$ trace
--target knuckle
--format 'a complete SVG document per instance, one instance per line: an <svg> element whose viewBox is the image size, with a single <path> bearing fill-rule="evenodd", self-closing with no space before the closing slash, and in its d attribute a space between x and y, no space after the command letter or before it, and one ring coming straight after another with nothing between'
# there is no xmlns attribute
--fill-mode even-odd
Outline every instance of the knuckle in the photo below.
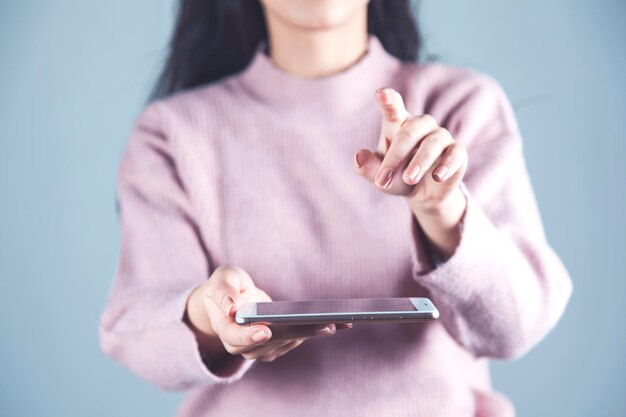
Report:
<svg viewBox="0 0 626 417"><path fill-rule="evenodd" d="M245 279L249 277L249 274L242 268L238 266L234 265L230 267L233 273L242 279Z"/></svg>
<svg viewBox="0 0 626 417"><path fill-rule="evenodd" d="M399 162L403 160L403 156L397 153L393 153L389 152L385 157L385 166L389 167L397 165Z"/></svg>
<svg viewBox="0 0 626 417"><path fill-rule="evenodd" d="M465 146L457 142L452 144L449 153L448 151L448 156L449 158L453 158L455 160L463 160L467 158L467 152Z"/></svg>
<svg viewBox="0 0 626 417"><path fill-rule="evenodd" d="M445 158L445 163L451 166L462 166L466 164L467 158L467 154L464 146L457 146L456 144L452 144L450 149Z"/></svg>
<svg viewBox="0 0 626 417"><path fill-rule="evenodd" d="M412 137L418 138L424 135L423 130L423 126L420 122L419 119L413 118L408 121L404 128L408 131L409 135Z"/></svg>
<svg viewBox="0 0 626 417"><path fill-rule="evenodd" d="M460 154L467 155L467 150L466 146L458 142L455 142L453 146L454 146L454 150Z"/></svg>
<svg viewBox="0 0 626 417"><path fill-rule="evenodd" d="M221 275L218 279L213 281L212 290L213 295L214 295L224 290L227 286Z"/></svg>
<svg viewBox="0 0 626 417"><path fill-rule="evenodd" d="M438 136L442 138L446 138L451 137L451 135L449 131L444 127L438 127L432 132L434 133Z"/></svg>
<svg viewBox="0 0 626 417"><path fill-rule="evenodd" d="M402 122L401 127L402 128L406 127L404 126L409 126L415 123L415 119L413 115L407 111L406 110L405 116L405 120Z"/></svg>
<svg viewBox="0 0 626 417"><path fill-rule="evenodd" d="M406 144L411 142L412 141L415 134L415 130L407 126L407 127L400 130L396 135L394 139L394 141L399 143L400 144Z"/></svg>
<svg viewBox="0 0 626 417"><path fill-rule="evenodd" d="M441 137L439 135L435 134L430 134L423 139L420 147L424 147L424 151L429 151L434 147L441 141Z"/></svg>
<svg viewBox="0 0 626 417"><path fill-rule="evenodd" d="M215 283L214 285L219 289L223 289L223 288L228 286L228 282L237 275L237 273L234 266L228 265L222 265L215 270L211 277Z"/></svg>
<svg viewBox="0 0 626 417"><path fill-rule="evenodd" d="M429 161L431 161L435 159L437 155L436 154L431 147L420 147L419 151L416 154L413 159L415 162L424 168L424 165Z"/></svg>
<svg viewBox="0 0 626 417"><path fill-rule="evenodd" d="M437 125L437 121L436 120L432 115L428 114L423 114L416 117L420 122L428 124L433 126Z"/></svg>
<svg viewBox="0 0 626 417"><path fill-rule="evenodd" d="M442 161L442 163L443 163L449 166L456 166L458 163L459 159L456 155L452 153L448 153Z"/></svg>
<svg viewBox="0 0 626 417"><path fill-rule="evenodd" d="M233 290L237 291L236 290L231 283L232 282L227 281L223 281L216 284L215 291L216 295L219 295L221 299L222 298L227 295L230 294L232 295Z"/></svg>

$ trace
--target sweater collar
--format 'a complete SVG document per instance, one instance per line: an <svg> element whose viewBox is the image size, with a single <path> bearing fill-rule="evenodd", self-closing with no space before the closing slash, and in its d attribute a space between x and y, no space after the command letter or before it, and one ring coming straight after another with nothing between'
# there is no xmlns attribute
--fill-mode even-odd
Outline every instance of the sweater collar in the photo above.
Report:
<svg viewBox="0 0 626 417"><path fill-rule="evenodd" d="M376 89L390 84L401 65L401 61L387 52L376 36L369 34L368 39L368 46L364 54L356 62L346 69L331 75L315 78L308 78L289 73L274 64L265 51L266 47L265 41L259 45L250 63L235 79L252 98L264 106L280 112L284 116L303 120L317 121L337 119L355 115L368 106L375 105L374 93Z"/></svg>

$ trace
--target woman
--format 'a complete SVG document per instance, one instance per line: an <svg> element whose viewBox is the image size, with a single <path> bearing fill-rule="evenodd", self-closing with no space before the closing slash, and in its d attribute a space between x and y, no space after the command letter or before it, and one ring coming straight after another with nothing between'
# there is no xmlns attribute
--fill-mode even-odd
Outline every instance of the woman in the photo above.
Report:
<svg viewBox="0 0 626 417"><path fill-rule="evenodd" d="M119 199L123 235L119 271L100 325L103 350L144 378L168 390L191 390L178 415L184 416L369 416L513 416L509 400L491 389L487 358L517 358L539 342L558 321L570 296L571 284L566 270L546 240L522 154L521 139L510 104L495 80L476 72L439 64L415 64L420 39L407 1L375 0L312 1L274 0L253 1L183 0L169 58L156 90L157 97L141 114L132 132L119 172ZM441 310L441 319L431 324L328 325L281 328L258 325L243 328L234 323L233 314L242 303L253 301L428 296Z"/></svg>

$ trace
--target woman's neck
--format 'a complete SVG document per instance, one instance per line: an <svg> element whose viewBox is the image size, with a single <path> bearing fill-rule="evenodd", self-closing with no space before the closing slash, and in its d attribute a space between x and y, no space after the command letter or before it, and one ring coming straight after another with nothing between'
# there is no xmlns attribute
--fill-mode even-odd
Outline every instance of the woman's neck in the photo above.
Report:
<svg viewBox="0 0 626 417"><path fill-rule="evenodd" d="M273 13L268 13L267 18L269 54L273 62L279 67L290 73L304 77L313 78L327 76L341 71L349 67L358 60L365 52L367 48L367 9L363 7L363 12L355 15L343 24L326 29L318 29L314 30L295 26L288 23Z"/></svg>

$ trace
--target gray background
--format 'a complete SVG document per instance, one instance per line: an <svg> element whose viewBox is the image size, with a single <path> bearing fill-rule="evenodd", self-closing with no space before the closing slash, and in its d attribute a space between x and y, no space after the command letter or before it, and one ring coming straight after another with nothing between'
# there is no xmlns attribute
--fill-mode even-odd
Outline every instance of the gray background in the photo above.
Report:
<svg viewBox="0 0 626 417"><path fill-rule="evenodd" d="M95 1L75 0L26 0L0 3L0 240L0 416L88 416L172 415L183 395L160 392L99 353L97 322L116 268L119 234L114 207L115 170L132 121L140 110L156 74L172 23L174 0ZM513 102L525 140L525 153L549 239L571 272L576 290L560 326L539 346L519 361L493 363L494 384L514 400L520 416L626 416L626 403L622 391L626 387L625 270L625 185L626 77L626 2L620 0L584 1L566 0L510 2L495 1L425 0L420 13L429 51L445 62L476 68L499 79Z"/></svg>

